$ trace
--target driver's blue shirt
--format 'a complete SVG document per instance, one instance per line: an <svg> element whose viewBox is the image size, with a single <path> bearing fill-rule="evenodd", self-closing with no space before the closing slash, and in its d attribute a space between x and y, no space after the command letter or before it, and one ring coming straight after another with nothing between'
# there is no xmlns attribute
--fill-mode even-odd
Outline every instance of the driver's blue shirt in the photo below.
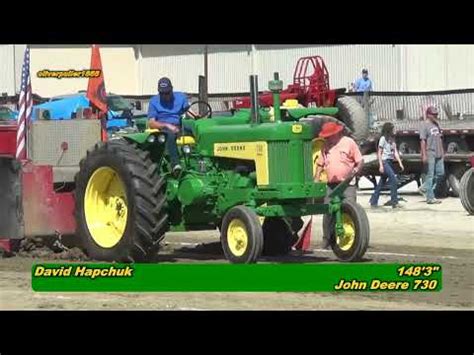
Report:
<svg viewBox="0 0 474 355"><path fill-rule="evenodd" d="M157 121L176 125L180 125L180 117L187 111L189 107L188 98L184 93L180 92L173 92L173 98L168 102L161 100L159 95L154 96L150 101L149 105L148 114L148 118L152 118Z"/></svg>

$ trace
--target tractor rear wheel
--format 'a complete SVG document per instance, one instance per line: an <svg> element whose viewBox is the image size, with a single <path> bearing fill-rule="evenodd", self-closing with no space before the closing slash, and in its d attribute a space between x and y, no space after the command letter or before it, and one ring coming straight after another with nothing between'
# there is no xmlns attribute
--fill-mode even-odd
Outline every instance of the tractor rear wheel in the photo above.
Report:
<svg viewBox="0 0 474 355"><path fill-rule="evenodd" d="M222 222L221 231L221 243L226 259L232 263L255 263L262 253L263 245L263 233L261 224L256 213L246 206L237 206L230 209L225 215Z"/></svg>
<svg viewBox="0 0 474 355"><path fill-rule="evenodd" d="M351 130L356 141L361 142L367 140L369 133L369 124L368 115L360 104L353 97L347 96L342 96L337 99L336 104L339 110L338 116Z"/></svg>
<svg viewBox="0 0 474 355"><path fill-rule="evenodd" d="M148 152L140 150L135 145L121 139L97 144L88 152L86 157L80 162L80 170L76 177L76 188L75 192L77 233L88 255L93 259L100 260L126 262L137 262L146 261L152 253L157 250L158 245L168 228L168 218L165 208L165 181L159 174L158 166L150 160Z"/></svg>
<svg viewBox="0 0 474 355"><path fill-rule="evenodd" d="M474 167L465 172L461 180L460 187L460 199L462 204L465 209L470 215L474 215Z"/></svg>
<svg viewBox="0 0 474 355"><path fill-rule="evenodd" d="M266 217L262 227L264 240L263 251L263 255L268 256L281 256L286 255L290 252L293 245L297 242L298 238L297 233L302 226L301 218L291 220L290 224L282 218L278 217Z"/></svg>
<svg viewBox="0 0 474 355"><path fill-rule="evenodd" d="M362 206L355 202L350 200L344 200L342 204L342 212L344 232L344 236L341 238L336 236L335 228L336 220L335 215L325 215L326 221L326 225L323 227L329 235L329 241L332 249L337 258L343 261L358 261L362 259L369 245L370 231L369 222L365 211Z"/></svg>

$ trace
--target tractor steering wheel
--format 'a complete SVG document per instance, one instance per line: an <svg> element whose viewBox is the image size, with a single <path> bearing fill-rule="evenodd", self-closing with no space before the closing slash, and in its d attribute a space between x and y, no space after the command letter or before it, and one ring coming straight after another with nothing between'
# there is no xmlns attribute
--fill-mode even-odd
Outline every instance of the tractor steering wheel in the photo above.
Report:
<svg viewBox="0 0 474 355"><path fill-rule="evenodd" d="M202 101L196 101L192 103L189 107L187 112L185 112L194 119L196 120L204 118L211 118L212 116L212 109L208 102L204 101L200 100ZM192 113L190 109L194 106L197 107L198 111L202 106L204 109L204 114L199 116Z"/></svg>

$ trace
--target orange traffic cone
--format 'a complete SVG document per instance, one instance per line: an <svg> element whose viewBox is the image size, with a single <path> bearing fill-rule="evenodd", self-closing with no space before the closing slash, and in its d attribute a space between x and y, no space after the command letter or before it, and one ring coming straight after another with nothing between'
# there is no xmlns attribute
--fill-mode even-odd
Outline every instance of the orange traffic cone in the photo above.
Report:
<svg viewBox="0 0 474 355"><path fill-rule="evenodd" d="M294 251L295 250L301 250L305 252L310 250L310 244L312 232L312 215L304 228L303 227L303 231L297 241L293 246Z"/></svg>

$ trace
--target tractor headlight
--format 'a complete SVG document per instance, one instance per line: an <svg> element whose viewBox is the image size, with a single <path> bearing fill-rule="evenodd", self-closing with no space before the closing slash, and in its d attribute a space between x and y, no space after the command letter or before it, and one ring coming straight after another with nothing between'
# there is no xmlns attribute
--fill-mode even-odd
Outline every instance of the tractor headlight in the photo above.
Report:
<svg viewBox="0 0 474 355"><path fill-rule="evenodd" d="M156 140L156 136L153 134L152 134L147 138L147 142L150 143L154 143Z"/></svg>
<svg viewBox="0 0 474 355"><path fill-rule="evenodd" d="M159 136L158 134L158 142L160 143L164 143L166 140L166 136L164 134L160 134Z"/></svg>
<svg viewBox="0 0 474 355"><path fill-rule="evenodd" d="M182 149L184 150L182 151L186 154L189 154L191 151L191 149L189 145L184 145Z"/></svg>

